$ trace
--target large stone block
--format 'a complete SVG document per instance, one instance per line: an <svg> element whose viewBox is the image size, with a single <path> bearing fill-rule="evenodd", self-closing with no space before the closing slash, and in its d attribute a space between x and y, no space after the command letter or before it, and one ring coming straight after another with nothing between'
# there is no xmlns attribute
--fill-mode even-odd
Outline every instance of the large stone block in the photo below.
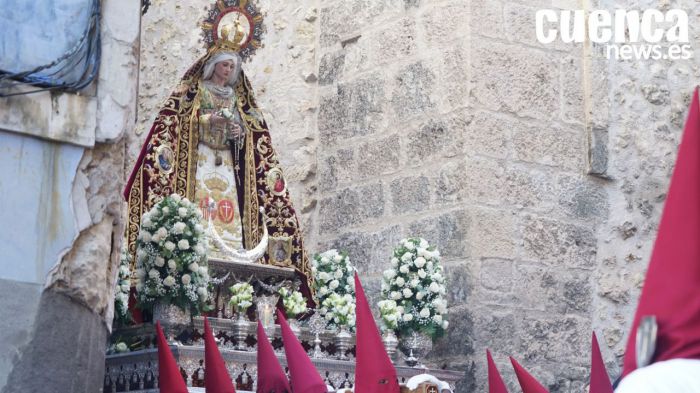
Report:
<svg viewBox="0 0 700 393"><path fill-rule="evenodd" d="M516 269L516 274L519 278L518 285L514 286L514 292L518 301L517 307L535 310L555 312L563 315L568 314L577 314L585 317L589 315L592 305L593 292L590 274L567 270L562 268L556 269L549 269L540 265L534 265L520 264Z"/></svg>
<svg viewBox="0 0 700 393"><path fill-rule="evenodd" d="M518 208L524 208L537 211L550 211L554 204L555 196L554 189L555 191L554 179L551 172L541 171L528 168L524 166L514 166L507 169L505 175L505 201L510 204Z"/></svg>
<svg viewBox="0 0 700 393"><path fill-rule="evenodd" d="M581 172L585 171L586 149L584 129L569 131L556 126L540 127L522 123L513 130L513 145L515 149L515 157L519 160L551 166L561 167L570 171Z"/></svg>
<svg viewBox="0 0 700 393"><path fill-rule="evenodd" d="M465 149L468 154L476 154L498 158L505 158L509 156L509 149L508 142L511 137L511 131L518 126L517 122L509 118L484 111L480 111L475 114L474 118L466 129L465 142Z"/></svg>
<svg viewBox="0 0 700 393"><path fill-rule="evenodd" d="M345 54L339 51L337 52L333 52L327 53L321 57L319 68L319 85L328 85L337 82L342 77L345 60Z"/></svg>
<svg viewBox="0 0 700 393"><path fill-rule="evenodd" d="M536 20L536 12L541 9L552 8L551 2L542 2L546 5L539 7L531 3L526 5L509 2L503 5L503 11L505 26L505 35L508 40L531 46L540 47L551 51L555 50L564 51L579 51L575 53L580 53L581 48L581 44L565 43L561 40L559 35L554 42L546 44L540 43L537 39L535 32ZM575 8L580 9L580 6Z"/></svg>
<svg viewBox="0 0 700 393"><path fill-rule="evenodd" d="M399 178L391 182L390 187L392 202L392 211L394 216L426 210L429 206L430 202L430 196L429 179L423 175L416 177L409 177Z"/></svg>
<svg viewBox="0 0 700 393"><path fill-rule="evenodd" d="M329 5L321 9L320 18L320 28L321 32L319 40L320 46L325 47L335 44L350 36L361 32L363 28L373 24L376 18L390 18L403 12L405 5L403 0L364 0L362 1L343 1L333 2Z"/></svg>
<svg viewBox="0 0 700 393"><path fill-rule="evenodd" d="M479 157L476 157L467 159L466 166L466 171L462 177L464 181L460 183L468 200L482 204L489 205L498 205L502 202L504 195L505 178L504 177L505 170L501 162L487 158Z"/></svg>
<svg viewBox="0 0 700 393"><path fill-rule="evenodd" d="M585 85L583 81L585 69L582 65L584 61L589 61L589 59L582 60L579 53L563 58L560 62L560 68L562 83L562 112L561 117L563 121L574 123L583 124L585 121L586 108L585 103L586 98L584 89ZM594 74L595 78L591 77L590 79L598 79L599 74ZM593 112L597 111L597 107Z"/></svg>
<svg viewBox="0 0 700 393"><path fill-rule="evenodd" d="M574 218L583 219L602 219L607 218L609 207L608 195L600 181L594 178L581 176L567 176L565 175L560 177L557 184L559 199L559 204L566 214Z"/></svg>
<svg viewBox="0 0 700 393"><path fill-rule="evenodd" d="M43 286L39 284L29 283L0 279L0 308L9 318L0 318L0 329L3 333L0 337L0 381L0 390L5 386L6 378L19 358L24 347L30 340Z"/></svg>
<svg viewBox="0 0 700 393"><path fill-rule="evenodd" d="M322 94L320 98L318 121L318 127L321 143L325 145L334 144L341 140L357 136L370 134L381 128L381 122L383 118L383 105L385 100L384 81L380 75L375 73L346 83L340 84L329 93Z"/></svg>
<svg viewBox="0 0 700 393"><path fill-rule="evenodd" d="M348 1L340 1L332 4L321 9L320 14L320 33L319 42L321 47L325 47L330 46L338 42L344 37L357 30L362 22L357 16L352 8L352 2Z"/></svg>
<svg viewBox="0 0 700 393"><path fill-rule="evenodd" d="M374 66L373 61L370 61L371 46L374 44L370 41L372 37L365 36L361 36L354 41L347 43L344 47L344 51L345 55L344 64L342 75L346 78L366 70Z"/></svg>
<svg viewBox="0 0 700 393"><path fill-rule="evenodd" d="M436 342L428 358L431 359L437 359L454 356L464 356L474 354L474 317L471 311L463 307L454 309L450 309L448 319L450 323L445 336Z"/></svg>
<svg viewBox="0 0 700 393"><path fill-rule="evenodd" d="M588 269L594 267L597 248L597 241L594 230L589 227L580 226L555 220L529 215L522 216L520 231L522 235L524 258L549 264Z"/></svg>
<svg viewBox="0 0 700 393"><path fill-rule="evenodd" d="M470 19L470 29L472 33L489 37L501 39L504 35L503 6L501 2L497 0L492 0L488 1L470 1L471 10Z"/></svg>
<svg viewBox="0 0 700 393"><path fill-rule="evenodd" d="M333 248L347 251L352 262L357 269L359 273L368 276L379 273L388 268L392 253L394 248L402 238L399 226L394 225L377 232L359 232L359 231L343 233L336 238L325 243L325 248L329 249Z"/></svg>
<svg viewBox="0 0 700 393"><path fill-rule="evenodd" d="M512 310L507 309L501 310L496 310L488 308L477 307L473 310L474 320L474 340L476 345L489 347L497 361L501 354L516 354L519 340L519 335L513 333L517 332L517 328L516 317ZM485 364L485 353L477 353L477 356L484 356L483 360Z"/></svg>
<svg viewBox="0 0 700 393"><path fill-rule="evenodd" d="M396 135L375 139L364 143L359 146L356 162L357 170L354 174L356 179L362 180L396 172L401 169L400 162L400 138Z"/></svg>
<svg viewBox="0 0 700 393"><path fill-rule="evenodd" d="M390 101L394 112L397 117L403 120L419 117L434 109L436 100L434 96L436 93L434 89L436 78L434 71L422 62L417 62L400 69L394 79L394 88Z"/></svg>
<svg viewBox="0 0 700 393"><path fill-rule="evenodd" d="M480 208L476 208L470 211L470 219L471 223L467 238L467 242L472 250L471 257L488 257L510 259L516 257L516 247L515 243L516 235L516 219L514 212L502 210Z"/></svg>
<svg viewBox="0 0 700 393"><path fill-rule="evenodd" d="M412 222L408 226L407 236L414 237L423 237L432 245L438 248L442 256L446 258L454 258L463 257L469 253L464 240L470 226L470 218L465 210L455 210L436 216Z"/></svg>
<svg viewBox="0 0 700 393"><path fill-rule="evenodd" d="M427 60L427 64L437 72L437 79L435 88L436 110L439 113L447 113L454 110L465 107L469 104L469 86L470 76L469 42L464 37L443 50L437 55Z"/></svg>
<svg viewBox="0 0 700 393"><path fill-rule="evenodd" d="M492 258L488 258L481 261L479 280L479 284L486 289L493 290L505 293L512 291L515 277L515 264L512 260Z"/></svg>
<svg viewBox="0 0 700 393"><path fill-rule="evenodd" d="M319 174L319 189L323 192L335 190L339 184L345 184L350 182L353 178L353 174L356 169L355 153L353 149L339 149L332 155L327 156L320 159Z"/></svg>
<svg viewBox="0 0 700 393"><path fill-rule="evenodd" d="M17 133L60 142L65 142L86 147L94 147L97 122L97 99L93 96L50 91L46 91L33 94L18 95L0 98L0 104L4 108L0 113L0 129ZM29 91L31 87L22 87L16 91Z"/></svg>
<svg viewBox="0 0 700 393"><path fill-rule="evenodd" d="M368 221L368 219L381 217L384 213L384 203L383 187L381 183L372 184L352 189L350 188L342 190L332 196L320 200L319 205L319 230L321 236L328 236L339 230Z"/></svg>
<svg viewBox="0 0 700 393"><path fill-rule="evenodd" d="M382 24L383 27L379 30L369 34L368 38L369 44L369 50L370 66L374 66L382 64L395 62L398 59L406 58L415 55L417 50L416 39L416 23L411 19L407 18L403 18L393 23Z"/></svg>
<svg viewBox="0 0 700 393"><path fill-rule="evenodd" d="M518 354L524 363L535 364L547 361L572 364L582 366L588 366L590 362L589 356L590 350L590 321L577 317L572 316L552 315L552 313L540 313L536 314L528 313L519 322L517 328L520 338ZM561 366L552 371L559 372Z"/></svg>
<svg viewBox="0 0 700 393"><path fill-rule="evenodd" d="M469 34L469 17L470 11L469 2L459 1L454 1L444 4L430 5L422 9L418 16L421 27L421 35L424 43L427 48L434 48L442 45L447 41L451 41L455 39Z"/></svg>
<svg viewBox="0 0 700 393"><path fill-rule="evenodd" d="M44 392L49 393L80 392L96 392L101 391L103 384L105 353L105 345L108 335L108 330L101 315L80 305L64 295L48 290L42 294L30 342L26 347L9 376L2 393Z"/></svg>
<svg viewBox="0 0 700 393"><path fill-rule="evenodd" d="M453 115L442 118L428 120L420 125L417 129L408 131L403 140L405 147L407 161L408 166L416 166L432 158L443 157L453 157L461 154L463 147L463 137L464 131L472 118L464 113L458 113Z"/></svg>
<svg viewBox="0 0 700 393"><path fill-rule="evenodd" d="M448 306L458 306L467 304L474 292L476 283L478 280L473 270L473 262L468 260L464 260L443 265L448 284L447 288L448 292L447 296Z"/></svg>
<svg viewBox="0 0 700 393"><path fill-rule="evenodd" d="M458 203L464 200L468 190L470 189L468 179L469 171L468 173L463 159L458 161L446 162L440 166L439 171L432 180L431 189L433 190L435 199L434 203L437 205Z"/></svg>
<svg viewBox="0 0 700 393"><path fill-rule="evenodd" d="M486 40L472 43L472 51L470 56L472 68L470 74L472 87L471 97L491 110L515 113L521 116L545 119L552 119L557 115L559 107L559 96L560 92L558 64L553 60L551 54L535 49L512 45L506 45Z"/></svg>

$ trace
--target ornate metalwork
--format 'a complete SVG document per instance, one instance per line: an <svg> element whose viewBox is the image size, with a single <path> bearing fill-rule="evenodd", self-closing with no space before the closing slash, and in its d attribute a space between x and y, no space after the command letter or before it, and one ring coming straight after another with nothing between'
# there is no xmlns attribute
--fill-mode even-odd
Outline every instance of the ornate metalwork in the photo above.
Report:
<svg viewBox="0 0 700 393"><path fill-rule="evenodd" d="M148 349L128 353L108 355L106 359L106 367L104 393L114 393L129 391L143 393L157 393L157 362L158 356L157 349ZM236 390L240 392L254 392L257 379L256 352L239 351L223 346L220 350L232 378L236 383ZM327 383L337 389L344 387L352 388L354 384L354 361L346 361L334 359L313 359L314 364L323 378ZM193 386L196 381L197 372L204 357L204 345L188 345L173 348L173 353L179 365L187 376L187 384L191 392L204 392L203 388ZM423 373L428 373L447 383L454 389L457 381L464 377L462 372L443 370L430 370L400 366L396 367L399 382L404 383L413 376ZM138 382L139 389L129 389L128 384L132 379ZM284 368L287 364L283 354L279 354L278 359Z"/></svg>

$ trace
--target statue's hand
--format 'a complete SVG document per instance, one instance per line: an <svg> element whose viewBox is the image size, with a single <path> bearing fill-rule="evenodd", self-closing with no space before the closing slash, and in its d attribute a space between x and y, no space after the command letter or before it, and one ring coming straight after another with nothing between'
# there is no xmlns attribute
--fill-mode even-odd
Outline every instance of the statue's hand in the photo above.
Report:
<svg viewBox="0 0 700 393"><path fill-rule="evenodd" d="M222 128L227 124L228 120L225 118L216 114L212 114L210 118L210 124L213 126L217 128Z"/></svg>
<svg viewBox="0 0 700 393"><path fill-rule="evenodd" d="M231 126L231 130L233 137L238 138L243 134L242 129L240 125L236 123L232 123Z"/></svg>

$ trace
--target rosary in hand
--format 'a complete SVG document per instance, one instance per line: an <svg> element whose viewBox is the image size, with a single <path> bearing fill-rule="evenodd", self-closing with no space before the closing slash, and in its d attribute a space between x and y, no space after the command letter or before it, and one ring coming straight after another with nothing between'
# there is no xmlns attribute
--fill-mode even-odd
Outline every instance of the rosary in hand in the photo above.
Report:
<svg viewBox="0 0 700 393"><path fill-rule="evenodd" d="M234 155L234 162L238 164L239 157L239 153L243 146L243 143L245 139L245 135L242 131L242 127L236 120L232 112L228 108L224 108L217 113L218 116L224 119L225 125L225 131L228 131L228 126L231 125L231 133L225 132L226 139L229 146L234 147L233 151Z"/></svg>

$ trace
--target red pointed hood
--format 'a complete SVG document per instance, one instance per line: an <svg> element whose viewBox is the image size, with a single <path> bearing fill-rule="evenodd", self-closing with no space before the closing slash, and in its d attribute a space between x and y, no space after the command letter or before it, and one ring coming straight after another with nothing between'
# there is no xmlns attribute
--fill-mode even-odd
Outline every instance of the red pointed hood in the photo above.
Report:
<svg viewBox="0 0 700 393"><path fill-rule="evenodd" d="M497 368L489 350L487 349L486 354L487 352L488 374L488 379L489 393L508 393L507 387L503 381L501 376Z"/></svg>
<svg viewBox="0 0 700 393"><path fill-rule="evenodd" d="M188 393L186 384L180 372L180 370L165 338L159 320L156 324L158 355L158 359L159 375L158 380L160 392L168 393Z"/></svg>
<svg viewBox="0 0 700 393"><path fill-rule="evenodd" d="M356 272L355 276L356 306L356 350L355 391L370 393L398 393L400 389L398 384L396 370L386 351L359 279Z"/></svg>
<svg viewBox="0 0 700 393"><path fill-rule="evenodd" d="M281 312L277 309L278 320L280 324L287 363L289 368L291 384L294 393L327 393L326 385L321 377L304 349L290 328Z"/></svg>
<svg viewBox="0 0 700 393"><path fill-rule="evenodd" d="M658 331L655 355L652 362L681 358L696 359L700 358L700 112L697 87L693 96L678 153L675 166L644 285L629 336L624 362L623 376L636 369L636 354L635 350L636 334L640 321L645 316L655 316L658 324Z"/></svg>
<svg viewBox="0 0 700 393"><path fill-rule="evenodd" d="M291 389L289 382L285 373L279 362L277 357L260 321L258 321L257 332L257 338L258 342L257 349L257 369L258 373L257 388L256 393L268 393L273 391L276 393L291 393Z"/></svg>
<svg viewBox="0 0 700 393"><path fill-rule="evenodd" d="M512 357L510 357L511 362L515 371L518 381L522 389L523 393L549 393L547 389L543 386L530 374Z"/></svg>
<svg viewBox="0 0 700 393"><path fill-rule="evenodd" d="M611 382L603 361L602 356L595 333L593 331L592 338L591 363L590 380L590 386L589 393L613 393L613 390Z"/></svg>
<svg viewBox="0 0 700 393"><path fill-rule="evenodd" d="M231 378L228 372L224 361L216 343L207 318L205 316L204 321L205 361L205 388L207 393L235 393L235 389Z"/></svg>

